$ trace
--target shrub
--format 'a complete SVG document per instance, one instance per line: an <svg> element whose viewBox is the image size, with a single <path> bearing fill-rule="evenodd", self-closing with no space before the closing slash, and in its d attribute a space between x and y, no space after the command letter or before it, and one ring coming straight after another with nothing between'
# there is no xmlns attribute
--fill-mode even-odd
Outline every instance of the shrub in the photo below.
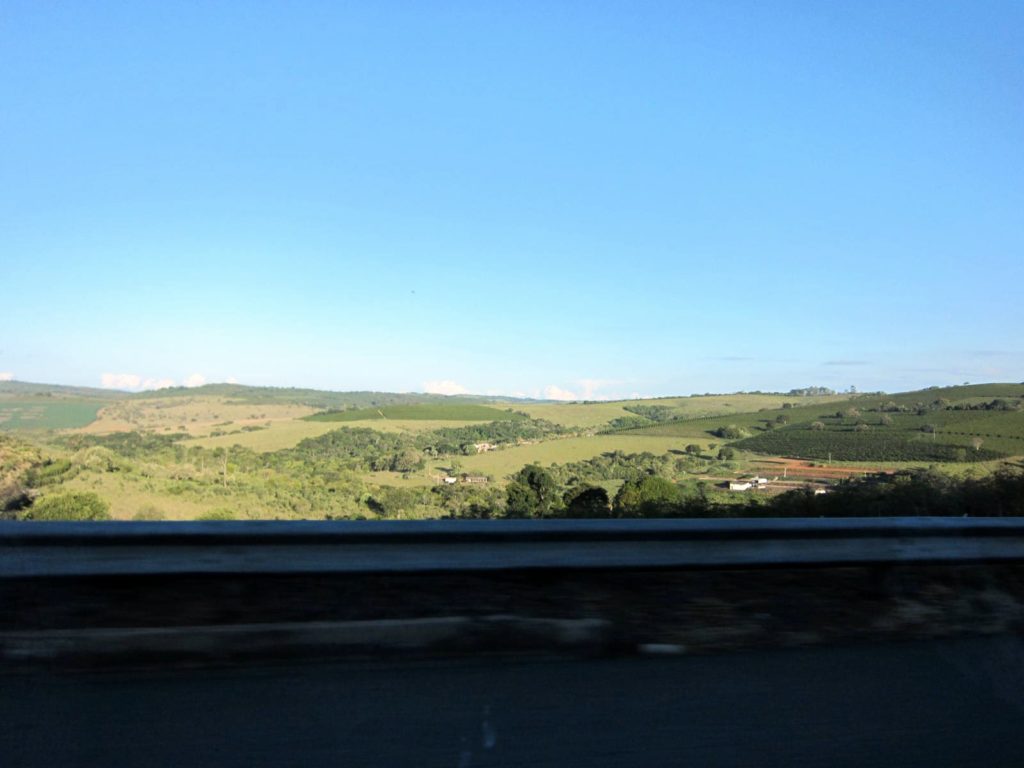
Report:
<svg viewBox="0 0 1024 768"><path fill-rule="evenodd" d="M109 505L94 492L71 492L46 496L39 499L21 515L22 519L30 520L65 521L110 520Z"/></svg>
<svg viewBox="0 0 1024 768"><path fill-rule="evenodd" d="M236 513L232 510L224 508L218 508L200 513L195 519L202 521L210 521L235 520L237 517Z"/></svg>
<svg viewBox="0 0 1024 768"><path fill-rule="evenodd" d="M749 434L744 430L735 425L728 425L713 430L712 433L717 437L727 439L739 439L747 436Z"/></svg>
<svg viewBox="0 0 1024 768"><path fill-rule="evenodd" d="M160 521L165 519L165 515L163 511L152 505L147 505L139 510L132 516L132 520L139 521Z"/></svg>

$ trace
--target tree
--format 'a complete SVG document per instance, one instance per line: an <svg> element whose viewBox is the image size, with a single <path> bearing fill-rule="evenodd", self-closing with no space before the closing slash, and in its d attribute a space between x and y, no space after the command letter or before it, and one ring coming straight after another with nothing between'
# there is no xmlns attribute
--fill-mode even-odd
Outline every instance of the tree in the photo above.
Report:
<svg viewBox="0 0 1024 768"><path fill-rule="evenodd" d="M890 426L894 423L892 417L884 413L880 418L879 423L883 426Z"/></svg>
<svg viewBox="0 0 1024 768"><path fill-rule="evenodd" d="M563 498L565 506L564 516L571 518L606 518L611 516L610 502L608 494L604 488L597 486L582 486L566 492Z"/></svg>
<svg viewBox="0 0 1024 768"><path fill-rule="evenodd" d="M724 461L729 461L735 458L736 453L734 449L728 446L724 446L719 450L718 455L718 459Z"/></svg>
<svg viewBox="0 0 1024 768"><path fill-rule="evenodd" d="M396 455L393 460L392 467L393 471L402 472L409 472L424 468L424 463L422 455L414 449L405 449Z"/></svg>
<svg viewBox="0 0 1024 768"><path fill-rule="evenodd" d="M527 465L515 475L506 487L506 514L510 517L546 517L550 515L558 498L558 488L551 474L537 465Z"/></svg>
<svg viewBox="0 0 1024 768"><path fill-rule="evenodd" d="M661 477L655 476L646 476L639 479L627 482L619 489L614 501L614 511L618 517L663 517L678 513L682 500L682 494L678 486Z"/></svg>
<svg viewBox="0 0 1024 768"><path fill-rule="evenodd" d="M984 442L983 438L977 437L973 437L971 440L971 444L975 451L979 451Z"/></svg>
<svg viewBox="0 0 1024 768"><path fill-rule="evenodd" d="M30 507L22 513L22 519L33 520L67 521L106 520L110 519L109 505L94 492L70 492L46 496L39 499Z"/></svg>
<svg viewBox="0 0 1024 768"><path fill-rule="evenodd" d="M816 431L823 431L825 428L825 424L820 421L815 421L810 424L810 429Z"/></svg>
<svg viewBox="0 0 1024 768"><path fill-rule="evenodd" d="M688 444L685 448L685 453L690 455L697 456L701 455L701 449L699 445L695 444Z"/></svg>

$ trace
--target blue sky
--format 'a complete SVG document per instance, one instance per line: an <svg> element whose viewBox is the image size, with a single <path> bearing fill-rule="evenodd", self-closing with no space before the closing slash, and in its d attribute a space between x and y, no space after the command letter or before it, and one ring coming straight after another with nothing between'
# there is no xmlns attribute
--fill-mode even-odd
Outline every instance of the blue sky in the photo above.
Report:
<svg viewBox="0 0 1024 768"><path fill-rule="evenodd" d="M826 385L894 391L935 384L1024 379L1024 6L1017 2L729 3L49 2L6 0L0 11L0 376L35 381L139 387L206 380L326 388L606 397Z"/></svg>

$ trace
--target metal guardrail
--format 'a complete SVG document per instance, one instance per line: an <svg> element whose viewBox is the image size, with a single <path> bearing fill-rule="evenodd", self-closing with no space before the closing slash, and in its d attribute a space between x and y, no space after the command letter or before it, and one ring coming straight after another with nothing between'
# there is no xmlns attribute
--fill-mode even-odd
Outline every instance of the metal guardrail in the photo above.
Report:
<svg viewBox="0 0 1024 768"><path fill-rule="evenodd" d="M1024 520L1009 518L850 518L826 519L503 521L103 523L48 523L0 522L0 578L103 575L237 573L367 573L538 569L771 567L887 563L956 563L1024 560Z"/></svg>

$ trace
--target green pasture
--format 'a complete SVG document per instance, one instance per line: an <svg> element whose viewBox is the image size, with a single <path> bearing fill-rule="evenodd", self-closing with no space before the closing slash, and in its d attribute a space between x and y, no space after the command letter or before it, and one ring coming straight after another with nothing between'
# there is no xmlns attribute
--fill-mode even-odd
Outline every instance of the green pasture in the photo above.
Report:
<svg viewBox="0 0 1024 768"><path fill-rule="evenodd" d="M82 428L95 420L98 412L106 403L95 399L69 399L45 397L31 398L0 398L0 429L9 430L48 430Z"/></svg>

